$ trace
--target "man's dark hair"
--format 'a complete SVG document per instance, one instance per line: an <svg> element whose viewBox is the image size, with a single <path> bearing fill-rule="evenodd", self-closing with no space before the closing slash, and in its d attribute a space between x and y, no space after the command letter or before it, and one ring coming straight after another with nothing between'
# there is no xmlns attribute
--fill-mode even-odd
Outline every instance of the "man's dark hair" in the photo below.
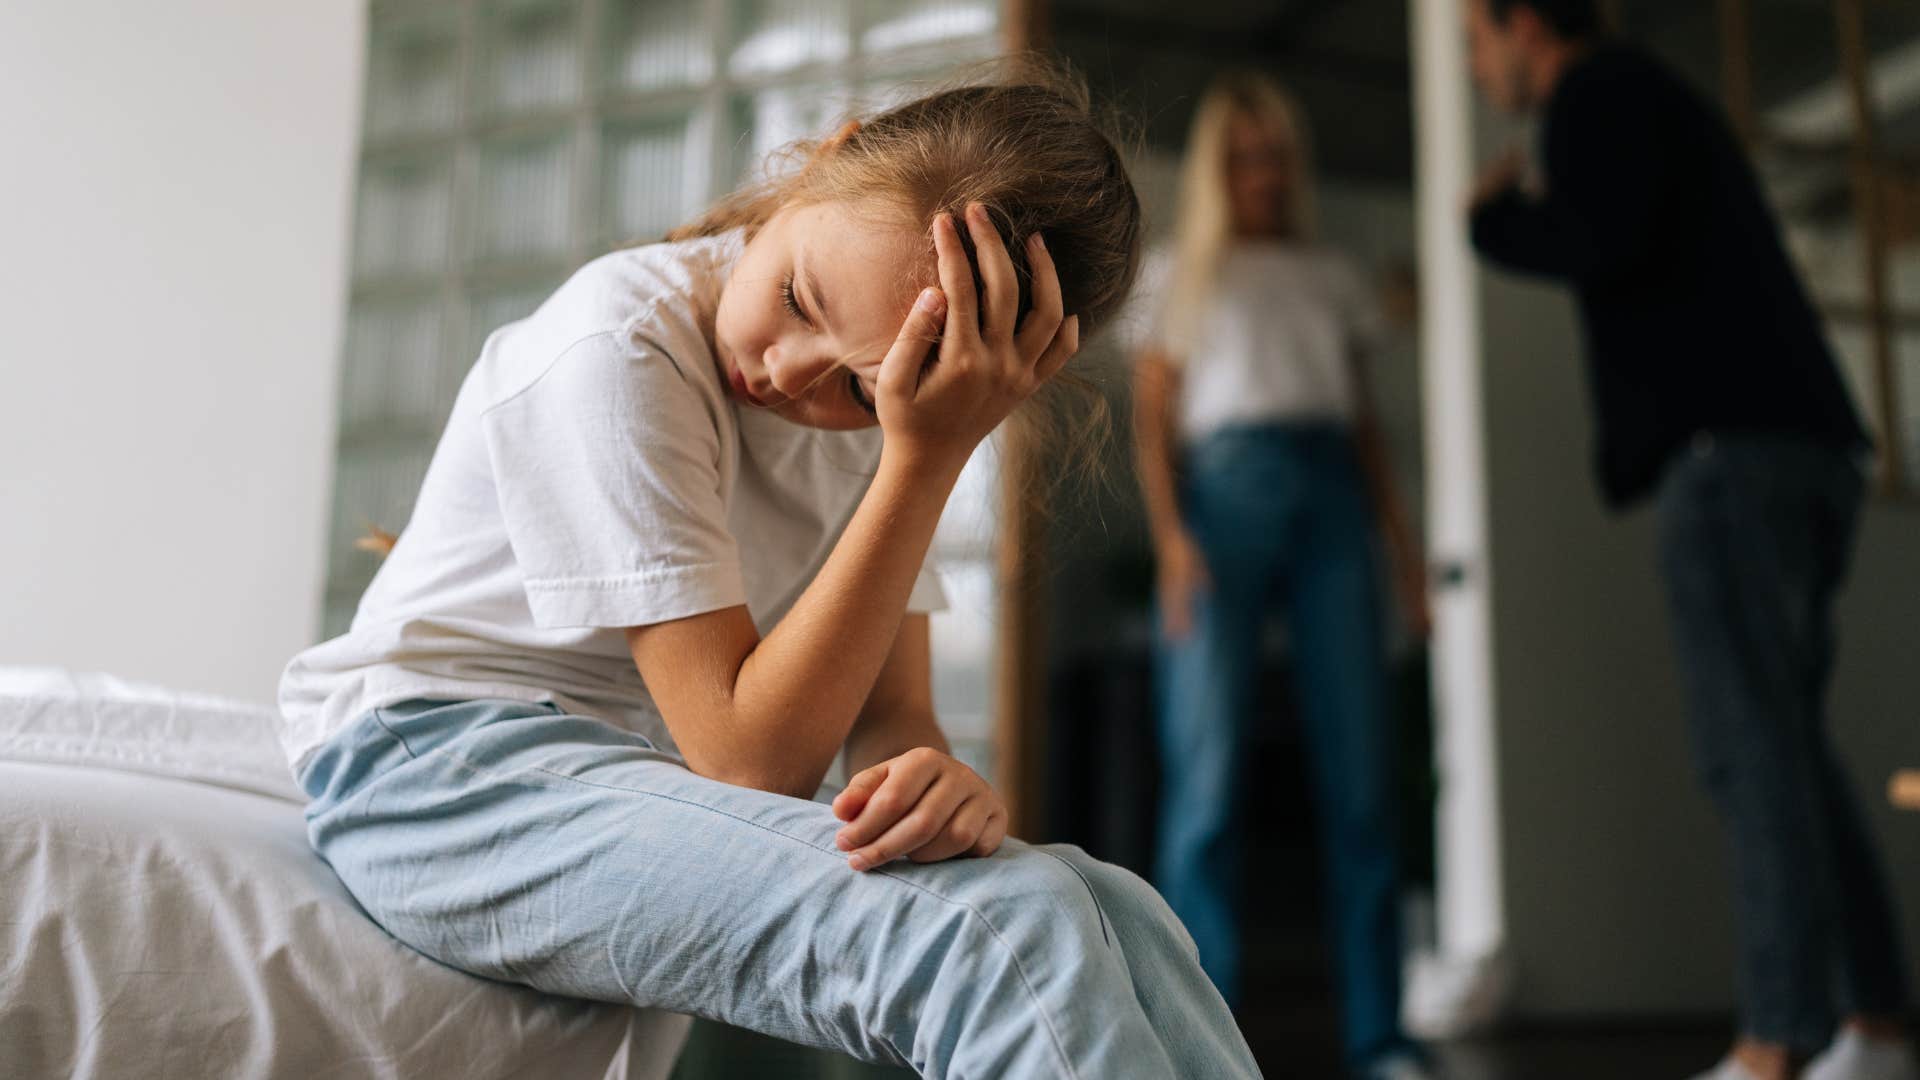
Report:
<svg viewBox="0 0 1920 1080"><path fill-rule="evenodd" d="M1505 25L1514 9L1524 7L1530 9L1561 38L1571 40L1582 40L1598 36L1604 31L1604 22L1595 0L1488 0L1490 13L1499 24Z"/></svg>

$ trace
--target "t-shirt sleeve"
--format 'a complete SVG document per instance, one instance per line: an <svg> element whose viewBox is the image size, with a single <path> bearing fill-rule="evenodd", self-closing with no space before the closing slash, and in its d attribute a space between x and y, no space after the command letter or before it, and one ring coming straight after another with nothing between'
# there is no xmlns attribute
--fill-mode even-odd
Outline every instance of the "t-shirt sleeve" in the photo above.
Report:
<svg viewBox="0 0 1920 1080"><path fill-rule="evenodd" d="M481 422L505 526L534 620L541 627L631 627L663 622L747 602L737 546L728 529L722 484L721 437L709 403L668 356L617 333L592 336L568 348L534 382L484 412Z"/></svg>

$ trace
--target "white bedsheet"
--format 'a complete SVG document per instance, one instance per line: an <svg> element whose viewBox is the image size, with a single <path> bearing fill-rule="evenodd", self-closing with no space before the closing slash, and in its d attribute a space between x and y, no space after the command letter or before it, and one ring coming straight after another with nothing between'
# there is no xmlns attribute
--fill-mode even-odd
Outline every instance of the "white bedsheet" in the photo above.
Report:
<svg viewBox="0 0 1920 1080"><path fill-rule="evenodd" d="M264 708L50 669L0 668L0 1077L600 1077L657 1080L670 1074L689 1020L672 1014L572 1001L466 976L408 950L369 921L306 843L299 796L279 755L272 712Z"/></svg>

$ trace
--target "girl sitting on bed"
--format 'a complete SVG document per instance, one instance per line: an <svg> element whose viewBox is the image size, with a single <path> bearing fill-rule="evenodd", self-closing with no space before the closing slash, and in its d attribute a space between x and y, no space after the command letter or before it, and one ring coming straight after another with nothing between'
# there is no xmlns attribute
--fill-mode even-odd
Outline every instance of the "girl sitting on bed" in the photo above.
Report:
<svg viewBox="0 0 1920 1080"><path fill-rule="evenodd" d="M940 591L922 565L945 501L974 446L1061 369L1123 299L1137 265L1140 210L1118 152L1094 124L1083 88L1045 72L1025 71L908 102L797 151L804 165L735 195L663 243L614 253L585 266L529 318L493 333L464 383L405 531L366 593L349 632L295 657L281 683L286 749L308 795L311 842L368 912L400 941L461 970L561 994L689 1013L941 1077L1257 1077L1245 1043L1177 919L1141 879L1073 848L1008 840L1001 796L950 753L931 709L928 618ZM810 800L841 753L851 780L829 807Z"/></svg>

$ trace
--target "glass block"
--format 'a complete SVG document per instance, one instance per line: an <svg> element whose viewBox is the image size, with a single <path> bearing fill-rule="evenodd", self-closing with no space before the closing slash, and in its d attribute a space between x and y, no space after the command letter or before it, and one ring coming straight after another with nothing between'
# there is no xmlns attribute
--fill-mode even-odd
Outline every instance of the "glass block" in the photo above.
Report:
<svg viewBox="0 0 1920 1080"><path fill-rule="evenodd" d="M468 295L466 309L466 332L461 353L456 354L458 372L453 372L453 389L457 392L459 383L479 356L488 336L501 327L524 318L533 313L557 287L557 282L543 280L534 282L497 285L476 289Z"/></svg>
<svg viewBox="0 0 1920 1080"><path fill-rule="evenodd" d="M602 230L615 243L632 243L655 239L688 217L687 155L691 152L688 117L676 116L609 126L603 139Z"/></svg>
<svg viewBox="0 0 1920 1080"><path fill-rule="evenodd" d="M994 754L991 738L987 736L967 737L951 736L949 740L953 757L970 767L990 784L998 782L993 771ZM947 726L946 718L943 714L941 722L943 729Z"/></svg>
<svg viewBox="0 0 1920 1080"><path fill-rule="evenodd" d="M355 229L354 262L356 273L363 277L432 272L444 264L448 242L451 202L451 168L446 157L434 156L370 162L363 168Z"/></svg>
<svg viewBox="0 0 1920 1080"><path fill-rule="evenodd" d="M371 140L439 132L454 129L459 119L459 45L456 26L444 20L427 23L412 22L383 25L376 23L369 48L365 112L366 135Z"/></svg>
<svg viewBox="0 0 1920 1080"><path fill-rule="evenodd" d="M729 57L729 69L736 77L790 70L811 64L834 63L844 60L850 53L849 14L847 0L736 0L734 11L735 43Z"/></svg>
<svg viewBox="0 0 1920 1080"><path fill-rule="evenodd" d="M357 592L354 599L329 599L324 606L322 626L320 636L323 641L343 635L350 627L352 619L357 609Z"/></svg>
<svg viewBox="0 0 1920 1080"><path fill-rule="evenodd" d="M797 139L821 137L831 133L832 129L853 113L854 95L844 82L770 87L735 99L732 111L735 156L734 173L736 181L757 177L768 155Z"/></svg>
<svg viewBox="0 0 1920 1080"><path fill-rule="evenodd" d="M652 90L707 82L712 76L712 49L701 0L615 0L607 59L609 84L627 90Z"/></svg>
<svg viewBox="0 0 1920 1080"><path fill-rule="evenodd" d="M993 547L998 525L1001 489L997 440L982 441L974 451L950 495L938 526L932 548L936 561L943 566L969 561L987 562L993 558Z"/></svg>
<svg viewBox="0 0 1920 1080"><path fill-rule="evenodd" d="M369 425L390 424L436 431L452 401L443 394L440 375L443 364L443 317L437 297L427 296L413 299L356 303L349 315L341 410L341 427L349 430Z"/></svg>
<svg viewBox="0 0 1920 1080"><path fill-rule="evenodd" d="M856 104L861 115L870 115L881 112L923 96L939 84L939 72L915 72L896 75L870 77L863 82Z"/></svg>
<svg viewBox="0 0 1920 1080"><path fill-rule="evenodd" d="M935 705L944 729L957 737L987 737L991 706L995 600L993 564L985 560L940 563L940 578L947 597L947 608L930 616L932 680Z"/></svg>
<svg viewBox="0 0 1920 1080"><path fill-rule="evenodd" d="M434 447L433 441L422 441L416 445L380 445L359 449L342 449L334 486L333 533L330 544L329 587L356 595L377 568L378 556L355 547L356 541L366 535L371 526L396 535L403 530L413 508Z"/></svg>
<svg viewBox="0 0 1920 1080"><path fill-rule="evenodd" d="M861 49L868 53L880 53L962 38L989 35L997 28L999 4L993 0L868 0L868 23L861 35Z"/></svg>
<svg viewBox="0 0 1920 1080"><path fill-rule="evenodd" d="M486 9L478 85L482 105L490 114L518 113L568 107L579 99L583 85L578 7L573 3L550 0L507 0Z"/></svg>
<svg viewBox="0 0 1920 1080"><path fill-rule="evenodd" d="M571 140L565 131L546 135L520 136L495 141L483 147L480 155L477 204L473 225L473 252L481 258L513 258L563 254L568 247L572 172Z"/></svg>

